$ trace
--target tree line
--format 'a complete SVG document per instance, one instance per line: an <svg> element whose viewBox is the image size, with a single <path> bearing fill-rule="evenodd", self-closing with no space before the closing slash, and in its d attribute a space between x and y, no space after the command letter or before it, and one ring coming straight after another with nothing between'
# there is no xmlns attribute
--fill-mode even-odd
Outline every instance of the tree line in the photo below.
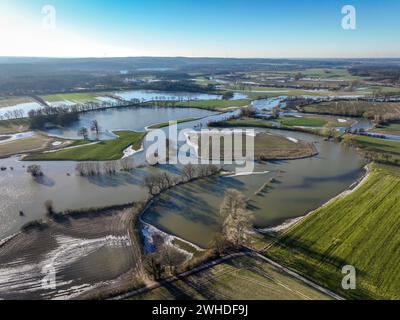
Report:
<svg viewBox="0 0 400 320"><path fill-rule="evenodd" d="M144 185L148 190L150 195L155 196L177 185L195 180L196 179L202 178L214 175L218 173L221 169L214 165L204 165L196 166L189 164L184 166L181 172L180 176L172 176L166 172L153 174L148 176L144 179Z"/></svg>
<svg viewBox="0 0 400 320"><path fill-rule="evenodd" d="M119 171L129 171L133 170L136 166L134 160L131 158L126 158L114 161L98 162L81 162L77 164L75 169L77 173L81 176L85 177L89 177L107 174L107 175L111 175L115 174Z"/></svg>

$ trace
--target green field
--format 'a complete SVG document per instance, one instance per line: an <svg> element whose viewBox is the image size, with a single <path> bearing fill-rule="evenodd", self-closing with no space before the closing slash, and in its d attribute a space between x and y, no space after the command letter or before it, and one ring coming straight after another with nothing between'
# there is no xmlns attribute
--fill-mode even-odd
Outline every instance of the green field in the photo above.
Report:
<svg viewBox="0 0 400 320"><path fill-rule="evenodd" d="M63 94L57 94L42 96L41 97L43 100L51 103L52 102L69 101L79 103L84 103L89 102L96 101L97 97L102 95L100 94L102 93L67 93Z"/></svg>
<svg viewBox="0 0 400 320"><path fill-rule="evenodd" d="M157 124L156 124L149 127L147 128L152 130L154 129L158 129L162 128L167 127L169 126L169 122L165 122ZM185 119L178 120L175 122L179 123L177 124L182 123L194 121L198 119L199 118L187 118Z"/></svg>
<svg viewBox="0 0 400 320"><path fill-rule="evenodd" d="M204 77L197 77L195 80L196 84L204 86L213 85L217 85L218 83L218 82L211 80L208 79Z"/></svg>
<svg viewBox="0 0 400 320"><path fill-rule="evenodd" d="M325 79L338 80L344 80L348 81L355 80L359 80L363 78L357 76L353 76L349 73L347 69L343 68L308 68L304 70L294 71L280 71L276 74L294 76L299 72L305 77L311 77L315 78L316 77Z"/></svg>
<svg viewBox="0 0 400 320"><path fill-rule="evenodd" d="M278 121L281 125L288 126L293 126L314 127L323 127L328 124L327 120L322 118L306 117L299 118L297 117L283 117L278 120Z"/></svg>
<svg viewBox="0 0 400 320"><path fill-rule="evenodd" d="M346 298L353 299L400 299L400 208L399 204L400 196L400 169L396 167L389 167L377 165L370 165L371 174L366 182L351 194L337 199L312 213L305 219L280 237L265 253L266 255L325 287L334 291ZM357 271L357 290L344 290L341 285L343 277L342 268L347 265L353 265Z"/></svg>
<svg viewBox="0 0 400 320"><path fill-rule="evenodd" d="M231 119L229 120L216 123L215 126L228 127L256 127L273 128L273 123L272 121L268 121L252 118L241 118L237 119Z"/></svg>
<svg viewBox="0 0 400 320"><path fill-rule="evenodd" d="M34 160L39 161L67 160L74 161L105 161L122 159L123 151L131 145L136 150L140 149L143 139L146 134L142 132L122 131L116 131L115 133L119 138L112 140L102 141L97 144L70 149L49 153L33 154L23 159L31 162Z"/></svg>
<svg viewBox="0 0 400 320"><path fill-rule="evenodd" d="M267 263L254 258L245 257L241 257L216 266L210 269L194 274L152 290L147 293L135 296L133 299L138 300L246 300L250 299L259 300L328 300L329 297L284 273Z"/></svg>
<svg viewBox="0 0 400 320"><path fill-rule="evenodd" d="M372 93L377 92L384 94L396 94L400 93L400 88L396 87L380 86L368 86L364 88L361 88L358 92L362 93L364 92L372 94Z"/></svg>
<svg viewBox="0 0 400 320"><path fill-rule="evenodd" d="M305 117L301 118L291 117L282 117L275 121L280 125L279 127L269 120L264 120L252 118L246 118L232 119L227 121L223 121L215 124L211 124L211 126L232 127L256 127L274 129L280 129L296 131L297 130L301 131L305 131L309 130L310 134L316 131L311 128L324 128L320 130L329 130L334 127L342 127L345 125L333 119L329 119L314 117ZM295 127L306 127L302 130L298 129ZM322 131L318 135L322 134Z"/></svg>
<svg viewBox="0 0 400 320"><path fill-rule="evenodd" d="M393 135L400 135L400 123L391 123L391 124L379 126L374 129L374 132L379 133Z"/></svg>
<svg viewBox="0 0 400 320"><path fill-rule="evenodd" d="M299 108L300 111L309 113L324 114L328 114L346 116L353 116L369 118L374 118L375 115L385 116L390 115L394 115L400 118L400 103L383 103L377 102L355 101L333 101L329 102L325 102L314 104L309 105Z"/></svg>
<svg viewBox="0 0 400 320"><path fill-rule="evenodd" d="M250 104L250 100L244 99L240 100L201 100L184 102L180 102L176 103L176 106L181 107L191 107L207 109L213 110L224 109L232 107L240 107L245 106Z"/></svg>
<svg viewBox="0 0 400 320"><path fill-rule="evenodd" d="M344 135L344 141L349 142L353 142L359 147L367 151L376 152L387 153L395 155L400 156L400 141L394 141L376 138L366 136L352 135Z"/></svg>

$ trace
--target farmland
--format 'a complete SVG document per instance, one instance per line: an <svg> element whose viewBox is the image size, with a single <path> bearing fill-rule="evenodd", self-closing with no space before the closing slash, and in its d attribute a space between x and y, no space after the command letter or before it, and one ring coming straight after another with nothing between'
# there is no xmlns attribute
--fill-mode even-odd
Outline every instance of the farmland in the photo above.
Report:
<svg viewBox="0 0 400 320"><path fill-rule="evenodd" d="M205 299L238 300L256 299L265 300L328 300L329 297L293 278L267 263L253 258L245 257L241 257L218 265L207 270L194 274L152 290L146 293L132 297L136 300L201 300Z"/></svg>
<svg viewBox="0 0 400 320"><path fill-rule="evenodd" d="M312 213L298 224L281 235L277 241L264 253L269 257L280 261L290 268L349 299L399 299L400 275L397 271L399 267L398 262L400 243L400 209L398 205L400 194L400 172L398 168L375 165L370 165L371 172L367 181L351 194L337 199ZM343 276L341 268L347 265L353 265L357 271L357 290L344 290L341 286Z"/></svg>
<svg viewBox="0 0 400 320"><path fill-rule="evenodd" d="M149 127L148 129L158 129L169 126L169 122L164 122L162 123L156 124ZM187 119L183 119L176 121L178 124L181 123L190 122L196 120L196 118L185 118Z"/></svg>
<svg viewBox="0 0 400 320"><path fill-rule="evenodd" d="M41 96L41 98L45 101L52 103L53 102L68 101L76 103L84 103L89 102L96 101L96 98L102 94L100 93L66 93L64 94L56 94Z"/></svg>
<svg viewBox="0 0 400 320"><path fill-rule="evenodd" d="M376 115L384 117L389 116L397 118L400 118L400 103L385 103L377 102L355 101L332 101L330 102L325 102L299 107L299 111L310 113L323 114L327 114L343 116L355 116L367 118L372 118Z"/></svg>
<svg viewBox="0 0 400 320"><path fill-rule="evenodd" d="M175 106L182 107L203 108L203 109L216 110L224 109L232 107L241 107L250 104L250 100L244 99L240 99L242 100L202 100L183 102L178 102Z"/></svg>

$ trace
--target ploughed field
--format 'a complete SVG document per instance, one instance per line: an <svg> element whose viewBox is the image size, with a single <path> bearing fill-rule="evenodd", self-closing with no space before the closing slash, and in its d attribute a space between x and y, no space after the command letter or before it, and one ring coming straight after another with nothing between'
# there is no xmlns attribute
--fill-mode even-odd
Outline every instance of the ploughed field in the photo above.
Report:
<svg viewBox="0 0 400 320"><path fill-rule="evenodd" d="M317 210L285 233L266 251L265 255L283 264L319 284L336 292L346 298L353 299L399 299L400 275L398 271L400 266L400 209L399 205L400 195L400 170L396 167L370 165L370 175L367 180L352 193L343 197L338 198ZM343 277L342 268L347 265L355 266L357 273L356 282L357 290L344 290L341 285Z"/></svg>
<svg viewBox="0 0 400 320"><path fill-rule="evenodd" d="M135 296L131 299L142 300L242 300L251 299L260 300L326 300L330 297L308 286L302 282L293 278L280 270L265 262L253 257L239 257L215 266L211 268L189 276L187 276L146 293Z"/></svg>

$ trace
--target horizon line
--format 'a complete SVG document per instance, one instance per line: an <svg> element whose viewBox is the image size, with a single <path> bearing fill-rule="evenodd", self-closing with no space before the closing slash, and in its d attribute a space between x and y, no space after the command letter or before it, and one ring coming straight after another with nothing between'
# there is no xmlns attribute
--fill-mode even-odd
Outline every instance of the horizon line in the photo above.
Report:
<svg viewBox="0 0 400 320"><path fill-rule="evenodd" d="M41 56L17 55L13 56L7 55L0 55L0 58L20 58L43 59L108 59L127 58L125 59L134 58L175 58L198 59L230 59L267 60L363 60L372 59L379 60L400 59L400 56L376 57L234 57L212 56L186 56L182 55L174 56L156 56L152 55L128 56Z"/></svg>

